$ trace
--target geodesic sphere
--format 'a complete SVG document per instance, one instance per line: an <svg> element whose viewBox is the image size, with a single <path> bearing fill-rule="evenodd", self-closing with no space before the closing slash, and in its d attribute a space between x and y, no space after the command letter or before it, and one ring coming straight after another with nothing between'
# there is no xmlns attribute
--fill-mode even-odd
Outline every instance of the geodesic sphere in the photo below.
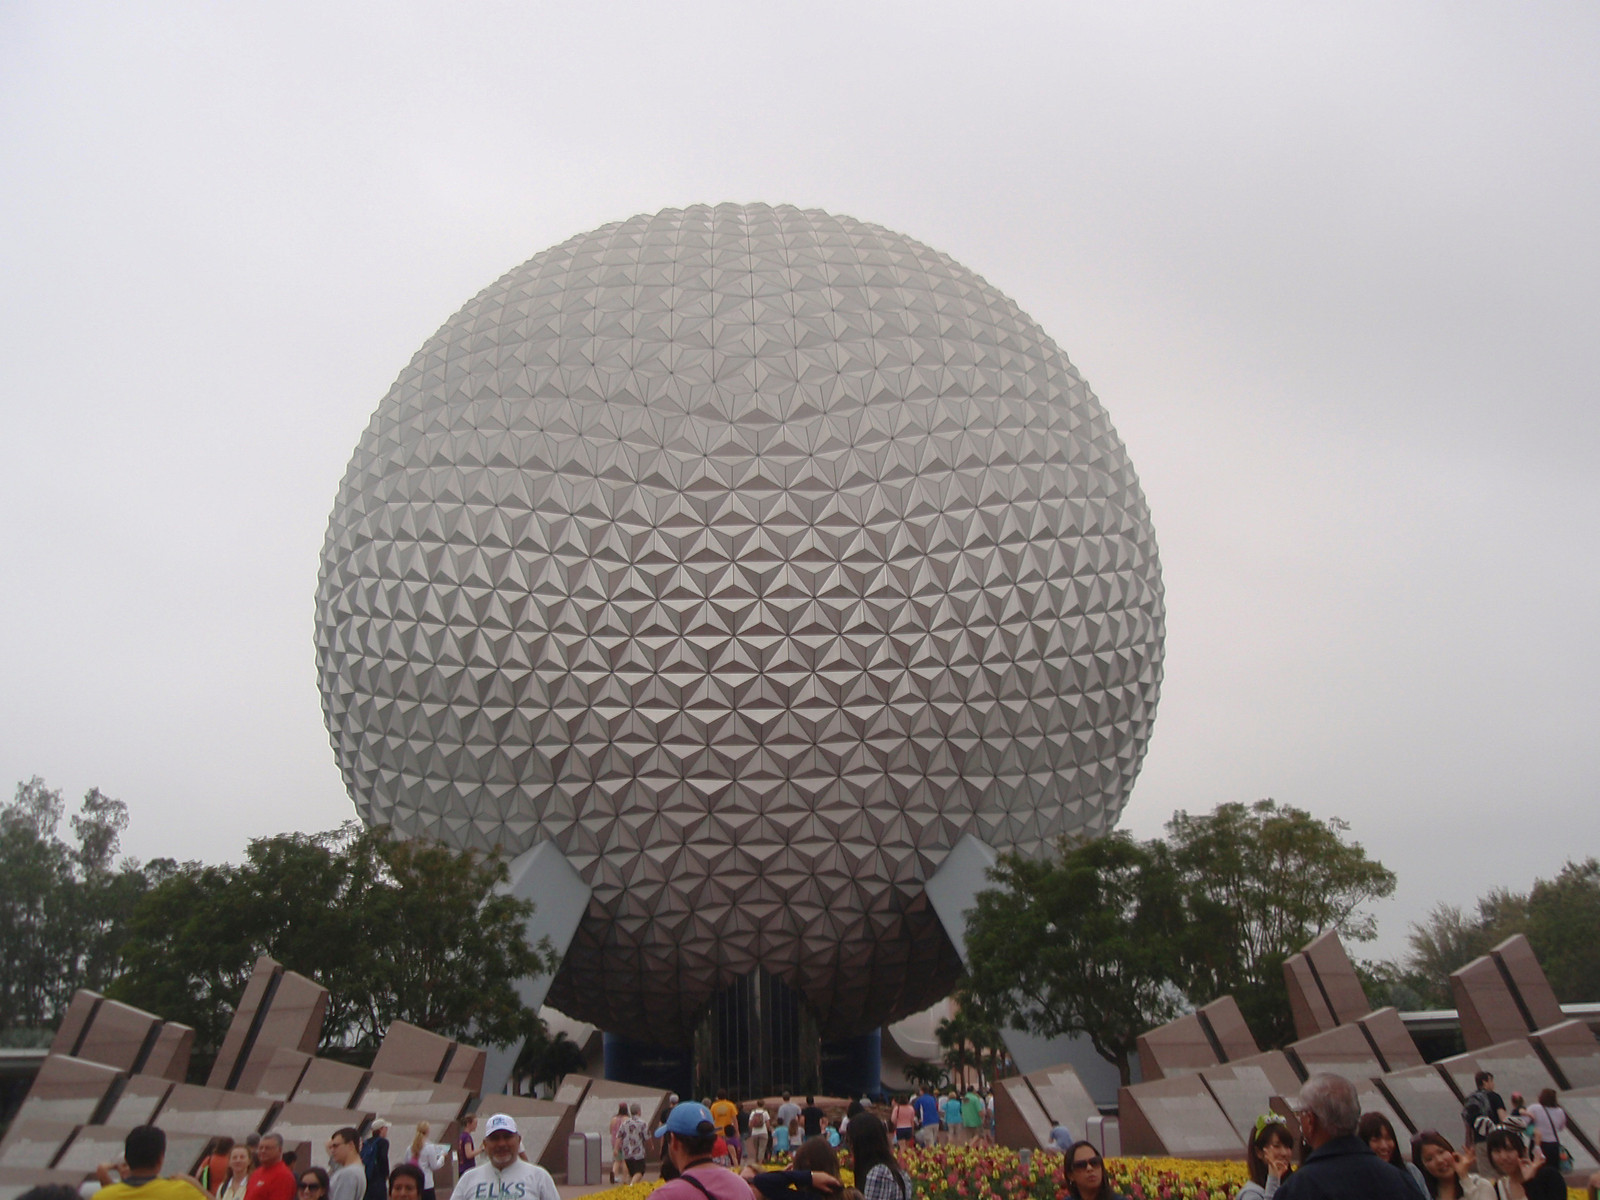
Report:
<svg viewBox="0 0 1600 1200"><path fill-rule="evenodd" d="M325 545L315 609L320 690L337 761L363 820L407 834L511 855L552 839L593 888L593 899L548 999L564 1012L649 1043L684 1044L711 995L762 965L803 993L824 1037L856 1034L924 1007L948 992L959 962L922 889L962 834L1036 855L1065 833L1102 833L1116 822L1145 752L1160 683L1164 611L1155 540L1137 478L1105 412L1059 348L1009 299L952 260L898 233L816 210L724 205L664 211L581 234L514 269L472 300L425 344L380 403L340 486Z"/></svg>

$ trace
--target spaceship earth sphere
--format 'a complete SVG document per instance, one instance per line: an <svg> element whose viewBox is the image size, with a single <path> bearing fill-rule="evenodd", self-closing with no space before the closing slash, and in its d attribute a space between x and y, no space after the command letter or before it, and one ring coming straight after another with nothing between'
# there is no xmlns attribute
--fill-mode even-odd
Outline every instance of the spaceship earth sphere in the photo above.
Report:
<svg viewBox="0 0 1600 1200"><path fill-rule="evenodd" d="M726 204L647 214L576 236L516 267L471 300L422 346L378 406L342 479L326 536L315 605L319 685L336 760L362 819L397 833L510 855L553 840L593 890L591 902L547 998L568 1014L651 1043L684 1045L713 993L761 966L799 990L824 1037L856 1034L924 1007L947 992L960 965L922 887L962 835L1037 856L1063 835L1106 832L1122 812L1148 743L1161 680L1165 608L1156 545L1141 486L1105 411L1057 345L1007 297L947 256L885 228L812 209Z"/></svg>

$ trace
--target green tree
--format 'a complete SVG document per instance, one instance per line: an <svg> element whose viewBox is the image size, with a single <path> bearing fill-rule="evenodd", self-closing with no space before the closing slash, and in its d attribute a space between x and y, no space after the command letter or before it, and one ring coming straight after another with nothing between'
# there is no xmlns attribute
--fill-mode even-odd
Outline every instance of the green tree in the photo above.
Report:
<svg viewBox="0 0 1600 1200"><path fill-rule="evenodd" d="M501 1044L535 1031L538 1018L522 1004L513 987L517 979L554 969L548 947L527 944L523 926L532 906L498 891L507 871L502 861L423 842L394 840L351 823L327 833L282 835L252 841L242 864L213 866L191 863L176 869L142 897L129 923L124 973L110 990L113 996L196 1028L195 1073L202 1073L213 1059L257 958L264 953L328 988L331 1000L322 1033L322 1052L365 1063L391 1022L401 1019L442 1034Z"/></svg>
<svg viewBox="0 0 1600 1200"><path fill-rule="evenodd" d="M949 1078L946 1068L938 1063L915 1060L909 1060L903 1065L902 1072L908 1082L932 1092L943 1091Z"/></svg>
<svg viewBox="0 0 1600 1200"><path fill-rule="evenodd" d="M1062 849L1058 857L1042 862L1008 854L988 874L995 887L981 892L968 916L967 941L970 992L996 1024L1010 1024L1045 1037L1084 1034L1101 1056L1117 1067L1124 1083L1130 1081L1130 1058L1140 1033L1177 1015L1183 998L1174 985L1183 915L1177 874L1163 843L1141 843L1122 832Z"/></svg>
<svg viewBox="0 0 1600 1200"><path fill-rule="evenodd" d="M1560 1003L1585 1003L1600 1000L1600 945L1595 934L1600 928L1600 860L1590 858L1582 862L1568 862L1553 880L1537 880L1525 901L1525 933Z"/></svg>
<svg viewBox="0 0 1600 1200"><path fill-rule="evenodd" d="M1260 1042L1279 1047L1294 1038L1282 969L1283 961L1320 933L1336 929L1342 938L1363 941L1375 937L1375 920L1363 907L1394 892L1395 876L1357 843L1345 840L1349 825L1338 818L1318 819L1303 810L1265 799L1250 805L1229 802L1202 816L1179 811L1166 826L1173 860L1180 877L1186 916L1181 944L1183 989L1196 1005L1232 993Z"/></svg>
<svg viewBox="0 0 1600 1200"><path fill-rule="evenodd" d="M1408 938L1409 949L1403 963L1392 967L1419 998L1422 1007L1454 1008L1455 1002L1449 979L1451 973L1514 934L1529 932L1529 897L1503 888L1495 888L1478 899L1476 911L1472 916L1456 905L1439 903L1424 921L1412 924Z"/></svg>
<svg viewBox="0 0 1600 1200"><path fill-rule="evenodd" d="M63 841L57 832L66 809L60 793L36 777L18 785L12 802L0 808L0 1029L14 1040L19 1031L38 1034L56 1026L72 994L81 986L102 991L119 970L126 914L148 885L148 872L133 860L118 861L121 834L127 825L126 805L91 788L70 820L74 841ZM159 874L166 864L154 863L150 870Z"/></svg>
<svg viewBox="0 0 1600 1200"><path fill-rule="evenodd" d="M565 1031L558 1031L550 1038L542 1024L523 1045L512 1071L513 1094L524 1094L524 1084L532 1086L544 1084L556 1089L567 1074L583 1071L588 1065L581 1047L569 1038Z"/></svg>

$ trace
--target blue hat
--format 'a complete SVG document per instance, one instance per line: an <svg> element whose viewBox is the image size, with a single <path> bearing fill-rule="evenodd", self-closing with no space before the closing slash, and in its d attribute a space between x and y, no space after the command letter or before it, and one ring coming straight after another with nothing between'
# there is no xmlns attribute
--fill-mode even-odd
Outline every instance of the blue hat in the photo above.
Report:
<svg viewBox="0 0 1600 1200"><path fill-rule="evenodd" d="M655 1131L654 1135L657 1139L668 1133L687 1137L708 1136L716 1132L711 1113L704 1105L693 1101L686 1101L676 1105L669 1114L665 1122Z"/></svg>

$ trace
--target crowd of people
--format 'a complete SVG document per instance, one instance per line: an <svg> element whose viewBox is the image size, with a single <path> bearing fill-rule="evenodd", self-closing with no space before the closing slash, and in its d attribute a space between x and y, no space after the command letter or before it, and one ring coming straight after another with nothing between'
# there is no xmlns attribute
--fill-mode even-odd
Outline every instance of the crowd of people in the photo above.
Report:
<svg viewBox="0 0 1600 1200"><path fill-rule="evenodd" d="M994 1144L994 1104L992 1091L951 1089L943 1098L935 1091L920 1086L914 1093L899 1094L876 1108L868 1097L850 1101L841 1112L827 1113L812 1094L805 1096L803 1105L790 1092L783 1092L775 1107L758 1100L743 1105L724 1090L700 1103L709 1113L717 1137L713 1157L716 1164L737 1167L763 1164L794 1154L810 1139L821 1139L836 1150L844 1143L851 1122L867 1112L886 1127L894 1144L913 1143L924 1146L951 1144ZM622 1105L612 1121L613 1182L636 1181L643 1175L643 1158L630 1160L629 1147L637 1147L642 1128L629 1125L628 1105ZM675 1095L669 1098L669 1107L679 1100Z"/></svg>
<svg viewBox="0 0 1600 1200"><path fill-rule="evenodd" d="M670 1097L664 1121L652 1131L638 1103L622 1103L611 1123L614 1183L643 1180L651 1153L660 1154L661 1200L915 1200L915 1186L898 1155L905 1147L993 1142L993 1100L973 1090L944 1097L920 1088L876 1107L864 1098L830 1114L809 1095L803 1105L786 1092L771 1111L763 1102L740 1104L723 1091L707 1104ZM1553 1089L1545 1089L1530 1106L1514 1091L1508 1105L1496 1090L1492 1073L1480 1072L1464 1107L1458 1143L1431 1129L1410 1137L1408 1157L1390 1119L1380 1111L1362 1112L1356 1086L1338 1074L1313 1074L1288 1113L1270 1112L1257 1119L1246 1144L1247 1181L1236 1200L1316 1200L1345 1196L1365 1200L1565 1200L1566 1116ZM434 1176L453 1160L458 1176L449 1200L560 1200L552 1177L526 1157L514 1117L495 1113L478 1144L476 1115L468 1115L452 1144L432 1142L426 1121L402 1142L391 1141L389 1121L376 1119L363 1139L353 1127L337 1129L326 1142L327 1164L298 1164L276 1131L243 1140L213 1139L193 1176L164 1174L166 1139L161 1129L144 1125L127 1134L123 1162L101 1166L99 1200L198 1200L197 1192L221 1200L437 1200ZM1126 1200L1110 1187L1100 1149L1057 1125L1049 1146L1064 1153L1065 1194L1073 1200ZM39 1188L28 1200L75 1200L74 1190ZM841 1184L840 1149L849 1150L856 1189ZM787 1166L765 1169L777 1157Z"/></svg>
<svg viewBox="0 0 1600 1200"><path fill-rule="evenodd" d="M454 1159L457 1177L464 1178L477 1166L477 1114L468 1114L453 1145L430 1141L431 1124L419 1121L409 1139L395 1147L390 1138L392 1124L382 1117L371 1121L364 1139L354 1127L339 1128L324 1145L327 1164L299 1164L279 1133L253 1134L239 1141L224 1136L210 1139L192 1175L163 1175L166 1135L154 1126L138 1126L125 1140L123 1161L101 1164L96 1170L101 1200L194 1200L196 1189L215 1200L437 1200L434 1174ZM494 1118L507 1127L515 1135L515 1123L508 1117Z"/></svg>
<svg viewBox="0 0 1600 1200"><path fill-rule="evenodd" d="M1375 1200L1564 1200L1568 1186L1560 1170L1560 1134L1567 1122L1553 1089L1542 1092L1538 1106L1517 1110L1522 1097L1515 1095L1510 1109L1499 1099L1491 1073L1481 1072L1463 1110L1459 1147L1438 1130L1422 1130L1410 1139L1410 1156L1405 1155L1391 1120L1381 1111L1362 1112L1356 1087L1341 1075L1314 1074L1302 1089L1291 1118L1272 1112L1258 1119L1247 1145L1248 1182L1237 1200L1304 1200L1328 1197L1371 1197Z"/></svg>

